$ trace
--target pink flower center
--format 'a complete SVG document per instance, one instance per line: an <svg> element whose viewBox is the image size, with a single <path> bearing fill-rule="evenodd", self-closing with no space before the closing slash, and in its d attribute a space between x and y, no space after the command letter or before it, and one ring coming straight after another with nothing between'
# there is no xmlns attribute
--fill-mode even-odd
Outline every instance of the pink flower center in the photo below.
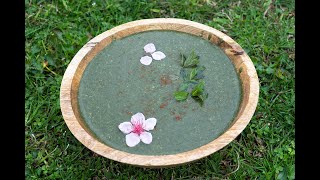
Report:
<svg viewBox="0 0 320 180"><path fill-rule="evenodd" d="M133 126L135 127L134 128L132 132L137 134L140 135L143 131L144 133L144 130L142 126L142 124L137 124Z"/></svg>

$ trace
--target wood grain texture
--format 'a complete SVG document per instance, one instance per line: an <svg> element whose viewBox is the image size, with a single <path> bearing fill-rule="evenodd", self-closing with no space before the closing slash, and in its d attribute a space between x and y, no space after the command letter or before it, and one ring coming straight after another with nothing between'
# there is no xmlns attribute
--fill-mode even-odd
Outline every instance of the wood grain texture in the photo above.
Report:
<svg viewBox="0 0 320 180"><path fill-rule="evenodd" d="M249 57L243 50L240 45L228 36L221 32L215 29L202 24L182 19L168 18L158 18L156 19L148 19L133 21L113 28L97 36L91 40L80 49L74 57L67 68L63 77L60 92L60 104L63 117L68 127L72 133L81 143L94 152L100 155L113 160L124 163L144 167L151 167L156 168L174 166L194 161L207 156L217 151L227 145L239 135L244 129L252 118L258 102L259 90L259 83L257 74L253 64ZM151 156L132 154L114 149L106 145L95 139L85 127L79 113L77 98L77 92L82 74L88 64L99 51L116 39L120 39L129 35L149 30L170 30L192 34L208 40L221 48L231 60L235 67L241 80L243 96L239 111L233 122L226 132L211 142L196 149L177 154L167 155Z"/></svg>

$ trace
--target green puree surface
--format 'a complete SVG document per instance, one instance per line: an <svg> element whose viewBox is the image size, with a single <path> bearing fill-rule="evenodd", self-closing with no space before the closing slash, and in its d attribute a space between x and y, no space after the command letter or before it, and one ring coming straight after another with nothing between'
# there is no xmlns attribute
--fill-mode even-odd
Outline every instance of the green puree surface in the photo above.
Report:
<svg viewBox="0 0 320 180"><path fill-rule="evenodd" d="M171 31L149 31L132 35L112 42L96 55L86 68L81 79L78 94L79 109L83 119L96 138L107 145L116 149L134 154L151 155L159 155L174 154L192 150L213 141L226 130L232 122L238 110L241 99L240 81L232 63L219 47L199 37L183 33ZM209 94L202 107L189 96L185 102L177 102L173 95L182 81L180 74L180 52L189 55L193 48L200 57L200 65L207 67L204 72L205 88ZM138 112L144 113L146 119L153 117L157 119L157 126L151 131L153 138L152 144L147 145L141 142L136 147L128 147L125 142L125 135L118 128L119 123L130 121L132 115ZM160 61L153 60L149 67L140 63L140 58L145 55L143 47L149 43L154 43L157 49L165 54L166 58Z"/></svg>

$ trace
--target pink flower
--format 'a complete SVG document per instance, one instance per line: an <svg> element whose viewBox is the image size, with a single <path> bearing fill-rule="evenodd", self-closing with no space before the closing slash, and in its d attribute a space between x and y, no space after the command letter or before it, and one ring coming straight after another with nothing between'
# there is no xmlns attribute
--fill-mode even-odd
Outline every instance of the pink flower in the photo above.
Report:
<svg viewBox="0 0 320 180"><path fill-rule="evenodd" d="M126 137L126 143L129 147L133 147L135 146L141 141L146 144L150 144L152 141L152 134L147 131L153 130L156 124L157 120L154 118L150 118L146 120L145 121L145 116L141 113L139 112L137 113L131 117L131 122L125 122L121 123L118 127L123 133L127 134Z"/></svg>

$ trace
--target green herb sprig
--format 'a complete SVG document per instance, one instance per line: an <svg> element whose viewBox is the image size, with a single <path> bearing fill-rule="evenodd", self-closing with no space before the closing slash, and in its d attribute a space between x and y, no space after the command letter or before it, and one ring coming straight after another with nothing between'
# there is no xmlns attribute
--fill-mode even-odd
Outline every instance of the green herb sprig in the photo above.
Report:
<svg viewBox="0 0 320 180"><path fill-rule="evenodd" d="M203 66L199 66L200 61L199 60L200 57L193 50L188 57L183 54L181 54L180 65L181 65L180 76L182 77L183 81L180 85L177 91L174 92L174 96L177 101L183 101L187 99L189 95L190 94L192 98L199 102L201 106L203 105L204 101L208 96L208 94L205 90L205 81L203 80L204 76L204 72L206 68Z"/></svg>

